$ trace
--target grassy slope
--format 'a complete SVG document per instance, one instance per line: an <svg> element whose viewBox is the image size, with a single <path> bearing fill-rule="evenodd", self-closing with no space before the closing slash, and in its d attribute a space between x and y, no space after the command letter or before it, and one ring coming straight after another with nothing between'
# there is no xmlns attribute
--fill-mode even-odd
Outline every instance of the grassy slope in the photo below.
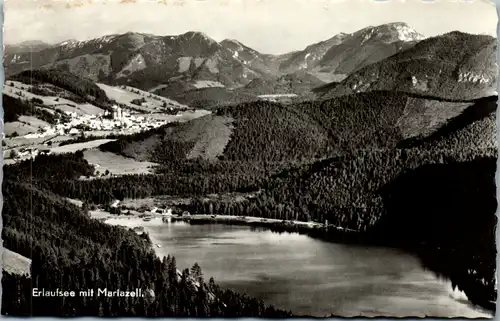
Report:
<svg viewBox="0 0 500 321"><path fill-rule="evenodd" d="M21 275L30 275L30 270L31 260L28 258L10 250L3 247L2 256L2 261L3 271L10 273Z"/></svg>
<svg viewBox="0 0 500 321"><path fill-rule="evenodd" d="M104 112L103 108L108 108L111 103L105 93L98 88L92 81L61 71L51 70L31 70L13 76L7 81L4 89L3 102L7 135L15 133L21 135L36 132L40 128L47 126L47 123L55 124L57 120L66 117L63 112L68 111L80 114L96 114ZM28 118L22 116L31 116Z"/></svg>
<svg viewBox="0 0 500 321"><path fill-rule="evenodd" d="M12 76L11 79L27 83L48 83L66 90L72 93L90 103L93 103L100 107L109 107L110 101L105 92L89 79L79 77L73 74L59 70L51 69L42 69L36 70L23 71L19 74Z"/></svg>
<svg viewBox="0 0 500 321"><path fill-rule="evenodd" d="M103 152L97 149L92 149L84 151L84 157L89 163L100 165L95 169L102 173L108 171L113 175L147 174L153 171L153 167L159 165L151 162L138 162L133 159L107 152Z"/></svg>
<svg viewBox="0 0 500 321"><path fill-rule="evenodd" d="M130 108L147 111L160 110L166 108L187 108L187 106L180 104L176 101L169 99L128 86L112 86L100 83L96 84L112 99L116 101L117 103ZM144 98L146 102L144 107L131 103L134 100L141 99Z"/></svg>
<svg viewBox="0 0 500 321"><path fill-rule="evenodd" d="M34 121L39 120L38 124L34 124L33 126L41 125L45 125L45 122L55 123L57 118L61 116L56 112L52 113L42 108L43 104L35 103L21 97L14 97L5 93L2 98L2 105L4 109L4 123L13 122L17 121L26 122L26 119L22 120L28 116L32 116Z"/></svg>

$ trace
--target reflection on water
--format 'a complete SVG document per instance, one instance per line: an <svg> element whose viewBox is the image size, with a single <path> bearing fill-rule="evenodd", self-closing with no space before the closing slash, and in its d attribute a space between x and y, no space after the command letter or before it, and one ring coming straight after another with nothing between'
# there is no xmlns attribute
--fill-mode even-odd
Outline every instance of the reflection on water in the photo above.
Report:
<svg viewBox="0 0 500 321"><path fill-rule="evenodd" d="M222 286L245 292L277 307L291 310L297 314L323 316L332 314L346 316L421 316L452 317L491 317L491 314L485 313L469 305L461 293L453 293L448 282L438 280L432 273L423 270L416 258L392 249L374 248L328 243L298 234L278 234L267 231L252 231L244 226L210 225L191 225L183 223L164 224L159 220L144 222L139 219L112 219L106 223L132 226L143 225L153 241L163 247L154 249L161 256L174 255L180 268L191 267L195 261L200 264L206 279L212 276Z"/></svg>

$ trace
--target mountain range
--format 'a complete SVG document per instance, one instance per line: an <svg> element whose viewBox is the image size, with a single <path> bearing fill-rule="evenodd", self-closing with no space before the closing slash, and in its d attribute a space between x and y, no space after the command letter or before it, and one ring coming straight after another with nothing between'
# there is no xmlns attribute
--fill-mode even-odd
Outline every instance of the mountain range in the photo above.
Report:
<svg viewBox="0 0 500 321"><path fill-rule="evenodd" d="M359 86L366 87L365 77L375 78L383 71L375 72L374 68L387 65L386 60L394 65L397 54L399 64L408 60L409 55L425 52L427 46L442 42L441 48L446 51L448 44L450 53L461 48L459 34L452 40L447 35L431 38L423 42L424 37L405 23L397 22L376 26L369 26L351 34L341 33L321 42L312 44L301 50L279 55L263 54L231 38L217 42L201 32L189 32L174 36L161 36L132 32L106 36L86 41L69 40L52 45L39 41L25 42L18 45L9 45L5 47L4 64L7 77L27 69L44 68L58 68L92 80L113 85L128 85L172 98L181 92L198 91L203 88L220 88L215 90L207 90L208 96L227 95L227 91L236 90L248 95L292 93L302 94L325 84L329 86L351 76L344 85L352 91L359 91ZM463 79L476 79L476 68L467 73L467 66L475 61L474 52L488 60L494 47L490 38L468 35L479 38L470 49L468 55L462 54L464 67L459 73ZM434 64L434 56L428 56L428 64ZM355 81L363 83L353 89ZM350 91L344 88L340 93ZM379 86L373 89L386 89Z"/></svg>
<svg viewBox="0 0 500 321"><path fill-rule="evenodd" d="M324 97L340 96L351 93L378 90L393 90L403 92L407 92L450 99L474 99L494 94L496 90L497 73L496 58L496 51L497 43L496 39L490 36L465 34L460 32L451 32L441 36L425 39L412 47L376 63L365 66L352 73L343 81L339 83L332 83L317 90Z"/></svg>
<svg viewBox="0 0 500 321"><path fill-rule="evenodd" d="M322 100L327 106L333 98L352 96L338 110L350 105L370 104L369 100L359 98L359 94L374 92L376 102L383 93L399 93L399 97L412 97L403 103L398 102L395 120L390 126L406 132L414 131L423 136L422 126L435 126L455 117L468 105L481 98L496 95L496 39L490 36L469 34L456 31L433 37L426 38L404 23L396 22L374 27L370 26L350 34L341 33L327 40L308 46L302 50L280 55L263 54L235 40L228 39L218 42L199 32L189 32L176 36L160 36L131 32L118 35L111 35L87 41L70 40L54 45L36 41L6 47L4 62L7 78L21 80L28 76L24 71L31 68L55 69L90 81L87 87L93 82L103 86L120 86L124 88L134 88L196 108L209 108L260 100L265 96L295 96L296 101ZM331 120L330 111L321 111ZM332 79L338 77L337 81L325 82L328 77ZM358 105L357 110L366 110ZM413 135L404 134L405 139ZM323 121L322 116L315 121Z"/></svg>

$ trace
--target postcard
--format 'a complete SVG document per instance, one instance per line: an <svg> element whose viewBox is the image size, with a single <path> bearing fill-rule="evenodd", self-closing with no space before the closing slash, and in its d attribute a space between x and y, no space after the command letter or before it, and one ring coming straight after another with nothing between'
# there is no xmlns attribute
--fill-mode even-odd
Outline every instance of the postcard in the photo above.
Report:
<svg viewBox="0 0 500 321"><path fill-rule="evenodd" d="M8 316L207 317L219 318L242 317L273 318L304 317L429 317L494 318L497 297L496 264L497 194L495 180L498 149L496 140L497 78L497 13L493 1L355 0L67 0L7 0L4 7L3 159L2 206L3 267L1 313Z"/></svg>

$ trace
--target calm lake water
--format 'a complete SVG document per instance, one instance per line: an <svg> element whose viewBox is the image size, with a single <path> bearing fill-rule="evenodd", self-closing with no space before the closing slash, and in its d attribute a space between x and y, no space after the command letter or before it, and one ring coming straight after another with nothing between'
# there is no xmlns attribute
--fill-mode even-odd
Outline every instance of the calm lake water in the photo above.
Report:
<svg viewBox="0 0 500 321"><path fill-rule="evenodd" d="M249 227L221 225L191 225L184 223L166 224L157 219L147 222L134 218L109 219L106 223L130 226L144 226L154 243L163 246L155 249L159 256L175 255L179 269L190 267L197 261L202 268L206 281L212 276L220 286L247 293L277 307L290 310L296 314L322 316L333 314L343 316L421 316L452 317L492 317L492 315L470 305L462 293L452 291L449 282L437 279L432 273L423 269L416 258L392 249L363 247L323 242L303 235L286 233L278 234L263 230L252 231Z"/></svg>

